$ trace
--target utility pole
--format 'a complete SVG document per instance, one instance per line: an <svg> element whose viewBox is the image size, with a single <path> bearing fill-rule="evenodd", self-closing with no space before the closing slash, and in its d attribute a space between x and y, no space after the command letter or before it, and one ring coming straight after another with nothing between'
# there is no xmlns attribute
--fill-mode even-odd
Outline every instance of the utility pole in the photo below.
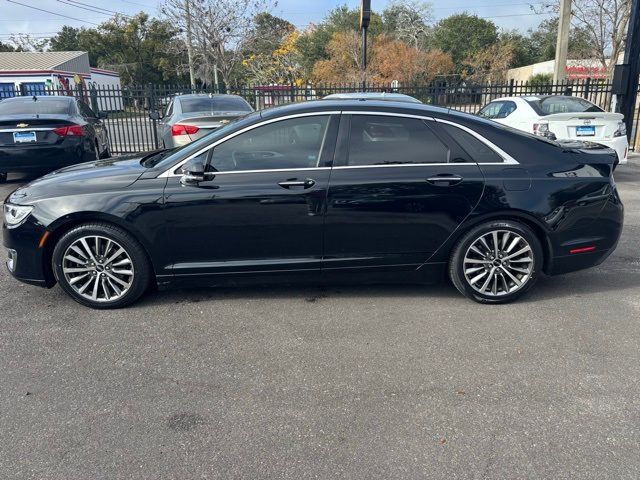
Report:
<svg viewBox="0 0 640 480"><path fill-rule="evenodd" d="M186 21L187 35L187 44L188 62L190 78L190 84L192 89L195 89L195 76L193 58L192 33L191 17L190 8L190 0L184 0L185 4Z"/></svg>
<svg viewBox="0 0 640 480"><path fill-rule="evenodd" d="M640 72L640 0L633 0L631 6L630 16L627 34L625 50L624 63L615 66L613 82L613 92L616 96L616 111L623 114L626 127L627 138L631 140ZM639 145L635 145L635 151L638 151Z"/></svg>
<svg viewBox="0 0 640 480"><path fill-rule="evenodd" d="M361 0L360 24L360 28L362 32L362 90L365 91L366 89L366 79L367 57L367 30L370 22L371 14L371 0Z"/></svg>
<svg viewBox="0 0 640 480"><path fill-rule="evenodd" d="M571 15L571 0L561 0L560 5L560 14L558 24L558 29L555 60L553 80L554 84L561 82L566 78L566 71L569 35Z"/></svg>

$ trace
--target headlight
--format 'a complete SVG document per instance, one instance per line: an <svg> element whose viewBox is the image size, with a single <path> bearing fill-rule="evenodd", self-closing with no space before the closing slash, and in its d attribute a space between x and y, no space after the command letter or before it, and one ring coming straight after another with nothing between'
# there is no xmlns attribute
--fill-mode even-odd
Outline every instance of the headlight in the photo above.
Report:
<svg viewBox="0 0 640 480"><path fill-rule="evenodd" d="M27 206L10 204L4 203L4 214L5 222L8 228L13 228L18 226L24 222L34 208L33 206Z"/></svg>
<svg viewBox="0 0 640 480"><path fill-rule="evenodd" d="M614 137L625 136L626 136L626 124L623 122L619 122L617 128L617 129L614 133Z"/></svg>

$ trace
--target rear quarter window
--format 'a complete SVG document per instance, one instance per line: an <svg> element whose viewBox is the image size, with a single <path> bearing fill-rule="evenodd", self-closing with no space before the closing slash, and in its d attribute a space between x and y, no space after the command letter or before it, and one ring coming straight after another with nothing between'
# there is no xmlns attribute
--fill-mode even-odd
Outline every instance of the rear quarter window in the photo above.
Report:
<svg viewBox="0 0 640 480"><path fill-rule="evenodd" d="M450 124L439 122L438 126L444 130L450 137L454 139L473 160L478 163L503 163L504 159L488 145L463 129Z"/></svg>

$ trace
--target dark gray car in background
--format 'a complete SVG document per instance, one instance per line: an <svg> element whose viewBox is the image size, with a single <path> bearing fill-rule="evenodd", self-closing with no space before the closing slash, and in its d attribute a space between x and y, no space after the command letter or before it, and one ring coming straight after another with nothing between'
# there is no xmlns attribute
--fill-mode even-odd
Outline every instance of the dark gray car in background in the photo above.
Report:
<svg viewBox="0 0 640 480"><path fill-rule="evenodd" d="M253 111L253 107L240 96L227 94L187 94L176 96L171 100L163 117L159 119L158 128L158 136L163 147L170 148L181 146L189 143L232 121Z"/></svg>

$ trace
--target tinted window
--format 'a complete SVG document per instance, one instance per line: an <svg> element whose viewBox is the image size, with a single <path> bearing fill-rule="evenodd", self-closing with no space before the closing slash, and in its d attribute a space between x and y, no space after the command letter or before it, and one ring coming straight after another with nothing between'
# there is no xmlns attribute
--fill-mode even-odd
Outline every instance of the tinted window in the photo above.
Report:
<svg viewBox="0 0 640 480"><path fill-rule="evenodd" d="M447 163L449 156L449 150L425 123L420 119L386 116L352 115L349 145L348 165L371 165L425 163Z"/></svg>
<svg viewBox="0 0 640 480"><path fill-rule="evenodd" d="M604 111L597 106L583 99L577 97L561 96L557 96L555 97L548 97L537 100L528 100L528 103L532 105L540 114L545 115L560 113L600 112Z"/></svg>
<svg viewBox="0 0 640 480"><path fill-rule="evenodd" d="M0 115L9 115L24 114L28 115L39 114L70 114L72 110L72 101L68 99L50 97L44 98L39 97L35 102L31 97L17 100L6 100L0 103Z"/></svg>
<svg viewBox="0 0 640 480"><path fill-rule="evenodd" d="M482 141L462 129L446 123L439 123L438 125L446 131L477 163L499 163L503 162L503 158Z"/></svg>
<svg viewBox="0 0 640 480"><path fill-rule="evenodd" d="M252 110L248 103L241 98L237 97L197 97L193 98L186 98L180 99L182 113L199 112L232 111L237 111L250 112Z"/></svg>
<svg viewBox="0 0 640 480"><path fill-rule="evenodd" d="M479 111L477 114L485 118L493 119L500 118L505 118L509 116L517 108L515 103L511 101L496 101L488 104Z"/></svg>
<svg viewBox="0 0 640 480"><path fill-rule="evenodd" d="M317 166L326 132L329 119L328 115L295 118L272 123L251 130L228 140L214 148L209 170L220 171L256 170L269 169L312 168Z"/></svg>

